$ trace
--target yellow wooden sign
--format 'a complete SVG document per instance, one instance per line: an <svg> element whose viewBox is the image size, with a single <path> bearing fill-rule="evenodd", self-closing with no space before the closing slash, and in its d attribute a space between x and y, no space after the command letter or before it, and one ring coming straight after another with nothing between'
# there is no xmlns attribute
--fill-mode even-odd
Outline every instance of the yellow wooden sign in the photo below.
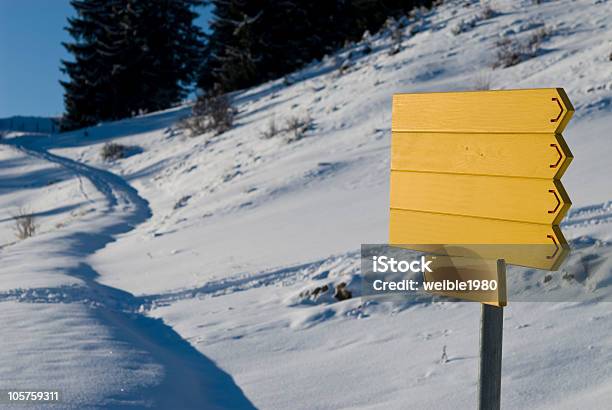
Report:
<svg viewBox="0 0 612 410"><path fill-rule="evenodd" d="M560 134L548 133L541 134L445 133L413 132L394 132L392 134L392 142L391 171L415 171L462 174L509 176L532 178L560 179L574 157Z"/></svg>
<svg viewBox="0 0 612 410"><path fill-rule="evenodd" d="M544 89L508 90L463 92L400 94L393 95L392 130L406 132L449 132L472 133L561 133L571 118L574 109L563 89L559 88Z"/></svg>
<svg viewBox="0 0 612 410"><path fill-rule="evenodd" d="M397 94L393 98L392 137L390 189L390 244L414 246L432 244L539 244L532 252L509 251L496 257L508 263L545 269L556 269L567 255L568 245L558 226L571 205L569 197L559 180L572 160L571 152L560 134L570 120L574 110L563 89L543 89L413 94Z"/></svg>
<svg viewBox="0 0 612 410"><path fill-rule="evenodd" d="M447 244L457 244L467 248L471 245L513 245L528 244L532 245L532 251L528 252L524 247L501 246L491 248L499 250L499 254L490 253L491 258L502 258L516 265L548 270L556 270L567 255L569 247L559 227L555 225L538 224L474 217L470 217L415 211L397 210L391 209L390 217L389 243L416 250L429 251L430 245Z"/></svg>
<svg viewBox="0 0 612 410"><path fill-rule="evenodd" d="M541 179L511 178L496 176L479 176L460 174L449 174L395 171L391 171L390 181L391 189L390 208L394 209L420 211L495 219L543 224L558 224L565 215L571 204L568 196L560 182L550 179Z"/></svg>

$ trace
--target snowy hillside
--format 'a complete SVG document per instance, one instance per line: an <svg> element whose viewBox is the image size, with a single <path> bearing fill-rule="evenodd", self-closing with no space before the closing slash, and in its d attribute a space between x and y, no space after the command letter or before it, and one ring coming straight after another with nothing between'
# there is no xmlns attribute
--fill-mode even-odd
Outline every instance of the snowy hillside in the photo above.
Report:
<svg viewBox="0 0 612 410"><path fill-rule="evenodd" d="M285 78L231 95L238 112L235 127L226 133L190 136L177 125L189 112L188 106L58 135L17 135L5 138L0 146L0 320L6 335L0 343L0 388L59 388L70 407L140 406L212 408L335 409L474 408L477 395L479 304L442 302L417 304L366 301L357 297L339 302L332 297L332 288L344 281L355 296L359 296L359 249L362 244L387 242L391 95L400 92L548 87L564 87L577 112L563 135L576 158L562 179L574 205L561 226L567 238L578 251L545 287L538 272L510 271L508 287L527 292L563 290L578 296L573 303L510 302L505 317L502 407L507 408L607 408L612 396L612 262L612 187L612 144L608 136L612 121L612 2L562 0L535 5L530 1L491 1L488 8L477 2L450 2L400 22L404 41L396 54L390 28ZM18 242L12 228L19 208L36 215L37 235ZM99 155L104 144L111 141L129 146L127 158L107 162ZM509 46L520 63L503 69ZM303 132L281 130L290 121L304 123ZM313 297L312 290L327 285L329 290ZM439 363L444 345L450 360Z"/></svg>

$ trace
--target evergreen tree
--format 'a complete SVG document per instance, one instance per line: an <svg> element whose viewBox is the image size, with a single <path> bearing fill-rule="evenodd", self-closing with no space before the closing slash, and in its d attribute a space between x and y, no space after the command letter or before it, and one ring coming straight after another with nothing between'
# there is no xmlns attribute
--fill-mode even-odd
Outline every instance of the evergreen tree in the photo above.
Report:
<svg viewBox="0 0 612 410"><path fill-rule="evenodd" d="M70 81L60 81L65 90L64 99L66 113L62 121L62 128L73 128L94 123L100 118L101 98L105 86L108 82L107 75L110 67L102 65L106 62L99 57L96 44L106 42L106 36L105 25L112 21L112 3L104 0L76 0L71 3L77 12L77 17L67 19L69 24L66 29L75 41L71 43L62 43L68 52L72 54L74 61L62 61L62 71L70 77Z"/></svg>
<svg viewBox="0 0 612 410"><path fill-rule="evenodd" d="M92 124L102 120L110 120L124 118L139 112L157 110L167 108L185 96L195 76L195 72L201 60L202 31L192 23L197 16L194 8L202 4L201 0L75 0L70 2L77 12L77 17L69 19L68 31L75 41L64 45L75 61L62 61L62 71L68 75L69 80L61 82L65 89L64 101L66 111L62 125L64 129L72 129Z"/></svg>
<svg viewBox="0 0 612 410"><path fill-rule="evenodd" d="M397 16L408 13L415 5L430 5L432 1L372 0L335 0L322 1L300 0L212 0L213 16L210 35L198 84L202 89L209 89L216 83L221 84L224 90L229 91L250 86L266 80L276 78L299 68L315 58L319 58L343 45L347 40L354 41L360 39L366 30L376 32L389 16Z"/></svg>

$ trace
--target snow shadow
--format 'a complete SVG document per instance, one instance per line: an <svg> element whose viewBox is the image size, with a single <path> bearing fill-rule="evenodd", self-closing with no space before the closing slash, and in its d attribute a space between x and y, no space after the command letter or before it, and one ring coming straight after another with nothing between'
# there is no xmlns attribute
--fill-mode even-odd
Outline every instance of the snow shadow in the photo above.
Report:
<svg viewBox="0 0 612 410"><path fill-rule="evenodd" d="M116 403L118 407L124 407L127 402L151 402L152 408L211 409L256 409L231 376L202 354L160 319L153 318L137 313L142 300L128 292L101 284L95 281L99 274L90 265L83 263L66 273L85 281L89 299L97 301L101 304L92 310L93 315L109 329L113 338L146 353L155 362L163 366L164 374L161 382L149 387L143 387L138 392L128 391L108 398L111 403ZM73 291L80 290L76 286Z"/></svg>
<svg viewBox="0 0 612 410"><path fill-rule="evenodd" d="M57 207L43 211L35 212L26 212L35 218L41 218L67 213L84 205L84 202L80 202L75 204L67 205ZM15 216L11 216L7 218L0 219L0 223L8 222L12 222L15 220Z"/></svg>
<svg viewBox="0 0 612 410"><path fill-rule="evenodd" d="M56 183L64 181L73 177L74 176L62 168L51 166L22 173L18 175L8 174L0 174L0 192L3 194L8 194L19 190L40 188L52 185Z"/></svg>

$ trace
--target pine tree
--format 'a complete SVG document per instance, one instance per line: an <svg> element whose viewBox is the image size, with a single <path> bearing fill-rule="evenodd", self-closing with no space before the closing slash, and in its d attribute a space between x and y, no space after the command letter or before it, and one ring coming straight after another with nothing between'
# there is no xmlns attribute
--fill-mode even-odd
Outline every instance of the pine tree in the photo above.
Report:
<svg viewBox="0 0 612 410"><path fill-rule="evenodd" d="M226 92L247 87L269 79L277 78L301 67L316 58L320 58L343 45L347 41L358 41L365 31L376 32L389 16L399 16L407 13L416 5L431 5L429 0L334 0L315 2L308 0L260 0L256 2L245 0L212 0L213 18L211 25L212 33L209 37L198 85L206 90L219 83Z"/></svg>
<svg viewBox="0 0 612 410"><path fill-rule="evenodd" d="M105 61L100 58L96 44L108 42L105 26L112 21L111 11L115 3L102 0L76 0L71 2L77 13L77 17L67 19L69 24L66 30L75 39L74 43L62 43L68 52L72 54L74 61L62 61L62 71L70 77L70 81L59 81L65 89L64 100L66 113L62 121L62 128L70 129L95 123L101 116L103 90L108 81L109 67L104 65Z"/></svg>
<svg viewBox="0 0 612 410"><path fill-rule="evenodd" d="M68 75L69 80L61 82L65 89L64 99L66 112L62 125L63 129L72 129L92 124L100 121L124 118L142 111L146 112L167 108L185 96L194 78L201 59L202 31L192 23L198 14L193 9L202 4L201 0L75 0L70 2L77 12L77 17L69 19L68 31L75 41L64 45L75 61L62 61L62 71Z"/></svg>

